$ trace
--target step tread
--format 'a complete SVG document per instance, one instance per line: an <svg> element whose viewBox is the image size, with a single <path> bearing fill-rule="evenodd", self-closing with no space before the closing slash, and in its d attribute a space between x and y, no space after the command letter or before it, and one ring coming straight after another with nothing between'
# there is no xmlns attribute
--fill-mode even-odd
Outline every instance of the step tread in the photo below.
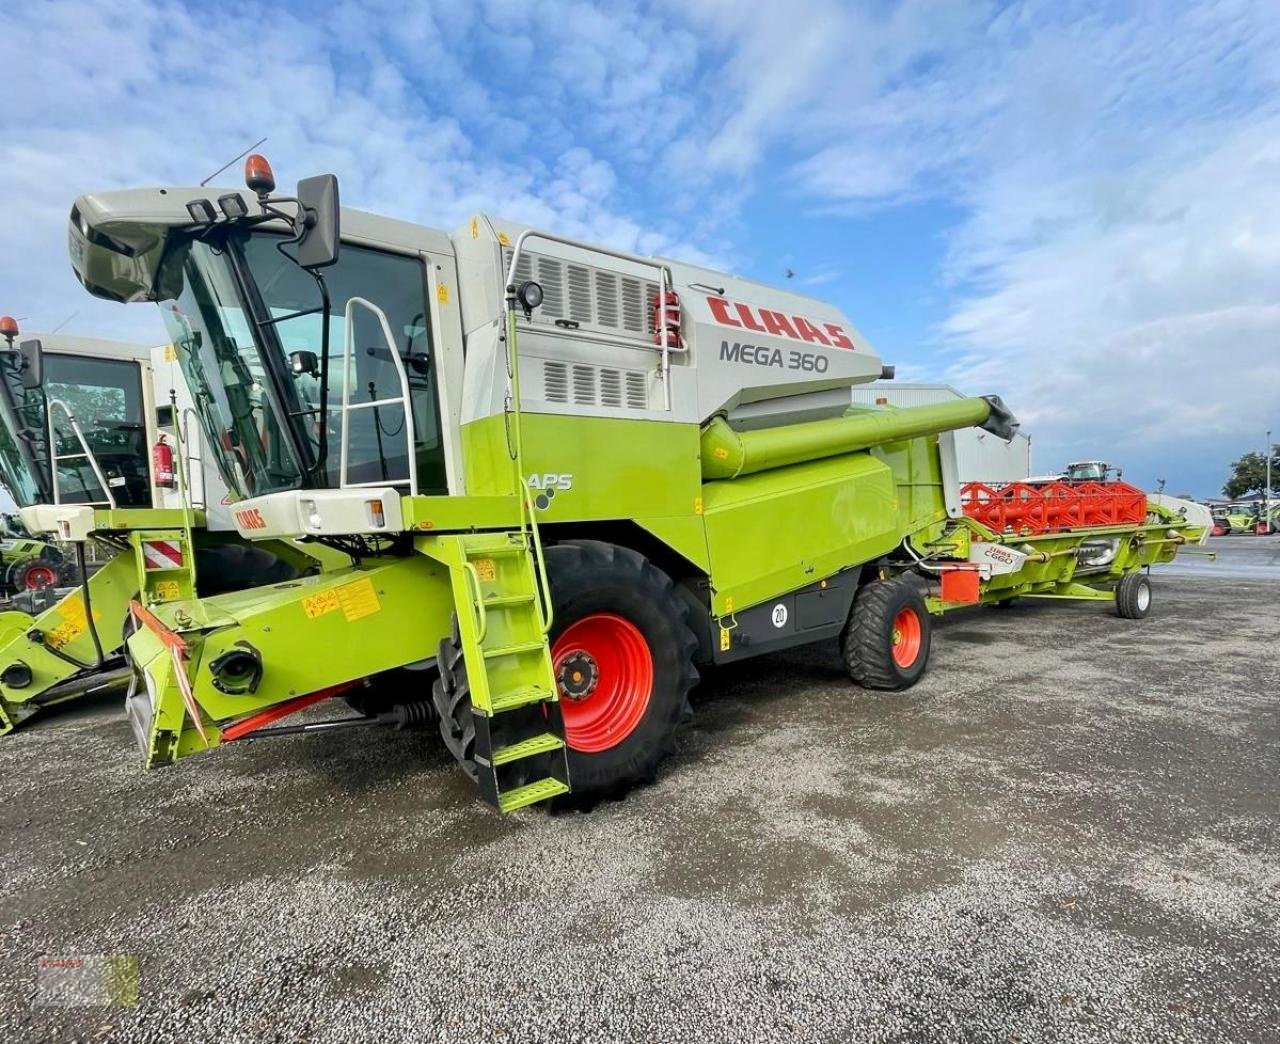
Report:
<svg viewBox="0 0 1280 1044"><path fill-rule="evenodd" d="M535 651L546 647L546 643L543 639L484 649L483 654L486 659L491 659L503 656Z"/></svg>
<svg viewBox="0 0 1280 1044"><path fill-rule="evenodd" d="M490 706L493 713L499 713L537 702L541 702L553 699L555 694L541 686L534 685L510 691L490 698Z"/></svg>
<svg viewBox="0 0 1280 1044"><path fill-rule="evenodd" d="M559 780L549 777L499 794L499 810L505 813L513 811L531 804L549 799L569 792L569 786Z"/></svg>
<svg viewBox="0 0 1280 1044"><path fill-rule="evenodd" d="M482 600L483 604L486 608L497 608L512 607L527 604L531 604L536 601L536 596L532 594L508 594L489 597Z"/></svg>
<svg viewBox="0 0 1280 1044"><path fill-rule="evenodd" d="M506 764L513 761L562 748L564 744L560 738L548 731L519 742L499 747L492 753L491 764L495 766Z"/></svg>

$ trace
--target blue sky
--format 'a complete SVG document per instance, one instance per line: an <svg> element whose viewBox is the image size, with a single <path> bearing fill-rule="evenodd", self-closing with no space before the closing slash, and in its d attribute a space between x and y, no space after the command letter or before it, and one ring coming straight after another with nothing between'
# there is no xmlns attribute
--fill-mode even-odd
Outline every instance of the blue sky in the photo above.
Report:
<svg viewBox="0 0 1280 1044"><path fill-rule="evenodd" d="M63 228L71 200L82 191L132 185L197 182L263 134L282 183L322 170L339 174L346 203L452 229L478 208L634 250L672 254L775 282L794 269L793 285L841 305L901 374L1004 395L1032 431L1040 470L1089 455L1118 459L1136 481L1212 495L1225 479L1225 464L1280 423L1280 5L1270 2L873 2L685 0L638 5L520 1L185 6L149 0L8 4L0 16L7 57L0 126L7 149L0 175L0 310L26 316L28 329L63 329L153 342L164 338L155 310L92 301L69 274Z"/></svg>

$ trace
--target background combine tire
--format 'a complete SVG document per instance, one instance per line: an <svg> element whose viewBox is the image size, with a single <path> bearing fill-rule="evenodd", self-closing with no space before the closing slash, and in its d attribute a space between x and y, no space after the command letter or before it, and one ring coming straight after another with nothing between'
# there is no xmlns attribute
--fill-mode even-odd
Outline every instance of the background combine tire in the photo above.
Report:
<svg viewBox="0 0 1280 1044"><path fill-rule="evenodd" d="M1149 615L1152 599L1152 589L1148 575L1141 573L1131 573L1121 579L1115 588L1115 607L1117 615L1126 619L1143 619Z"/></svg>
<svg viewBox="0 0 1280 1044"><path fill-rule="evenodd" d="M855 597L849 620L841 639L841 652L850 677L856 684L872 689L895 691L910 688L924 672L930 651L932 620L926 609L921 587L914 578L905 576L887 580L876 580L862 587Z"/></svg>
<svg viewBox="0 0 1280 1044"><path fill-rule="evenodd" d="M298 570L289 563L262 547L238 544L226 544L196 548L197 584L199 593L202 597L249 589L295 579L300 575Z"/></svg>
<svg viewBox="0 0 1280 1044"><path fill-rule="evenodd" d="M57 565L43 560L34 560L15 567L12 584L15 589L29 591L40 591L57 585L60 575Z"/></svg>

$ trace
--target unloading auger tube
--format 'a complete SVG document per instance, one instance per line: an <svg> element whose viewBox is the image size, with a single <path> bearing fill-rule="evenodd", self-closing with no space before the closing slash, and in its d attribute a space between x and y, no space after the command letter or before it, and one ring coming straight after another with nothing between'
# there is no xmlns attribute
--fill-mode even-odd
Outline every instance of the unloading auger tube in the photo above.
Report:
<svg viewBox="0 0 1280 1044"><path fill-rule="evenodd" d="M880 445L931 434L977 426L1008 442L1016 431L1019 423L997 395L890 410L861 410L830 419L738 432L722 417L716 416L703 429L701 439L702 474L705 480L731 479L793 464L865 450Z"/></svg>

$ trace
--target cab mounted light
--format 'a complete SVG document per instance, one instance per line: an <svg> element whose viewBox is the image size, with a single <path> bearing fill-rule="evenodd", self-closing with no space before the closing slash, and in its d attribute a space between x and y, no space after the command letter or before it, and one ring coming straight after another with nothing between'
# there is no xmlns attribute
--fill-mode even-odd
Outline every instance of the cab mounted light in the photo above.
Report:
<svg viewBox="0 0 1280 1044"><path fill-rule="evenodd" d="M218 218L217 212L211 202L206 199L196 199L186 203L186 208L193 221L198 224L214 224Z"/></svg>
<svg viewBox="0 0 1280 1044"><path fill-rule="evenodd" d="M252 153L246 159L244 168L245 182L248 188L260 197L265 197L275 190L274 175L270 165L266 158L260 154Z"/></svg>
<svg viewBox="0 0 1280 1044"><path fill-rule="evenodd" d="M0 317L0 334L6 341L11 348L12 343L19 333L19 326L17 320L11 316L5 315Z"/></svg>
<svg viewBox="0 0 1280 1044"><path fill-rule="evenodd" d="M235 221L246 217L248 213L248 208L242 197L237 193L228 193L218 198L218 205L225 217L229 220Z"/></svg>

